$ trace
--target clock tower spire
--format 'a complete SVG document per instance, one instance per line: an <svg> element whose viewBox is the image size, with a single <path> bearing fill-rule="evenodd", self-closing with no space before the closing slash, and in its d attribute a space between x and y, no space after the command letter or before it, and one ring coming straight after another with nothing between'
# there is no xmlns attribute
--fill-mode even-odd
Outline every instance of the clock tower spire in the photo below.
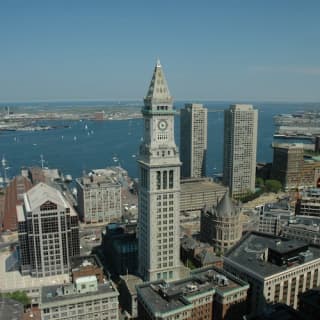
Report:
<svg viewBox="0 0 320 320"><path fill-rule="evenodd" d="M174 139L174 117L173 100L170 94L162 67L158 59L155 67L142 110L144 125L144 138L141 144L138 161L139 171L139 271L144 280L149 281L160 279L175 280L180 277L180 238L179 233L180 197L180 168L181 164L178 151Z"/></svg>

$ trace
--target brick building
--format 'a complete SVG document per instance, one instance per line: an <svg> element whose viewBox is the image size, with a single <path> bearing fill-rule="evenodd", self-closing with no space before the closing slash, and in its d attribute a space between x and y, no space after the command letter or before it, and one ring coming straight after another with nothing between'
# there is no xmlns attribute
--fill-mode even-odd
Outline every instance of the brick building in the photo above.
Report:
<svg viewBox="0 0 320 320"><path fill-rule="evenodd" d="M28 178L21 176L16 176L8 185L5 190L5 196L3 210L3 219L2 224L3 230L9 230L13 231L17 230L17 213L16 206L22 204L23 200L23 194L28 191L32 187L32 183Z"/></svg>
<svg viewBox="0 0 320 320"><path fill-rule="evenodd" d="M246 311L246 302L247 292L249 285L243 281L235 277L223 270L215 267L206 267L208 268L196 269L191 272L191 276L178 281L168 283L162 280L144 284L137 286L138 300L138 320L152 320L150 319L165 320L173 319L188 320L213 319L215 320L242 319Z"/></svg>

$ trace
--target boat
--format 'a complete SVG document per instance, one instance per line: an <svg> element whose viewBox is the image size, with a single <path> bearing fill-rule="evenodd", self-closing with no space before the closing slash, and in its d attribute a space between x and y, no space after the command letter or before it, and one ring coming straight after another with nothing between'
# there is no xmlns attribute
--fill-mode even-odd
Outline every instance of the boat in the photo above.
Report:
<svg viewBox="0 0 320 320"><path fill-rule="evenodd" d="M86 123L84 129L87 130L88 130L88 127Z"/></svg>
<svg viewBox="0 0 320 320"><path fill-rule="evenodd" d="M73 140L76 141L77 140L77 136L74 136Z"/></svg>
<svg viewBox="0 0 320 320"><path fill-rule="evenodd" d="M65 177L64 181L67 182L72 182L72 180L73 180L71 175L69 174L68 173Z"/></svg>

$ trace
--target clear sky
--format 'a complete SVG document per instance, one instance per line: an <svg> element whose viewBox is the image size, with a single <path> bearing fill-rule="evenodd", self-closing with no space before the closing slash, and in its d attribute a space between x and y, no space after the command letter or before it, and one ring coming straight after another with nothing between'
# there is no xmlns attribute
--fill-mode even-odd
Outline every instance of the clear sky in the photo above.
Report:
<svg viewBox="0 0 320 320"><path fill-rule="evenodd" d="M61 0L0 0L0 101L58 100L73 99L141 100L146 93L157 57L161 60L172 96L176 99L199 100L320 101L320 1L304 0L251 0L226 1L166 0L157 1L147 0L107 0L101 1Z"/></svg>

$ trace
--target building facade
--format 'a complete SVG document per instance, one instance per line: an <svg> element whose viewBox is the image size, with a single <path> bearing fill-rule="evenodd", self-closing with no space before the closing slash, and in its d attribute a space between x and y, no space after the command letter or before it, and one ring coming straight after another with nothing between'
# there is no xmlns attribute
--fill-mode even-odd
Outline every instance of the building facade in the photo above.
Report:
<svg viewBox="0 0 320 320"><path fill-rule="evenodd" d="M169 320L173 319L190 320L213 319L218 320L233 320L242 319L246 312L246 298L249 285L243 281L235 277L221 269L212 266L205 268L197 269L192 272L190 276L182 280L169 283L162 280L137 286L138 302L138 320Z"/></svg>
<svg viewBox="0 0 320 320"><path fill-rule="evenodd" d="M73 320L77 319L82 320L87 320L91 319L100 320L119 320L118 299L118 292L111 281L106 281L102 284L99 284L95 276L88 276L75 279L75 282L67 285L57 286L58 285L43 287L41 291L40 307L42 320Z"/></svg>
<svg viewBox="0 0 320 320"><path fill-rule="evenodd" d="M206 176L206 164L207 142L207 109L201 104L186 104L184 109L181 109L180 116L180 151L182 164L181 171L182 177L192 177L197 178Z"/></svg>
<svg viewBox="0 0 320 320"><path fill-rule="evenodd" d="M117 180L116 174L112 170L102 169L97 169L92 171L87 175L79 179L76 179L77 185L78 208L82 221L86 223L109 223L115 221L119 221L121 217L121 185Z"/></svg>
<svg viewBox="0 0 320 320"><path fill-rule="evenodd" d="M179 279L180 265L179 249L180 251L179 227L180 205L180 168L181 164L177 147L174 138L174 117L175 113L172 101L161 64L158 60L155 67L150 85L144 101L144 106L142 110L144 125L144 133L143 140L140 146L138 162L139 172L139 228L138 241L139 263L139 272L143 279L149 281L160 279Z"/></svg>
<svg viewBox="0 0 320 320"><path fill-rule="evenodd" d="M212 245L217 253L224 253L240 240L242 233L242 226L240 220L241 209L233 204L228 191L227 191L224 196L216 206L206 207L202 210L200 226L200 237L202 241L212 244Z"/></svg>
<svg viewBox="0 0 320 320"><path fill-rule="evenodd" d="M138 249L137 228L137 224L135 223L123 225L113 223L106 226L106 230L102 235L102 251L105 261L107 261L108 269L112 275L116 275L117 276L127 274L137 274L138 268Z"/></svg>
<svg viewBox="0 0 320 320"><path fill-rule="evenodd" d="M296 203L296 214L299 215L313 216L320 217L320 189L316 188L310 188L300 193L300 196Z"/></svg>
<svg viewBox="0 0 320 320"><path fill-rule="evenodd" d="M198 211L199 213L204 206L211 206L223 197L226 192L227 188L220 184L214 182L209 178L192 178L190 179L182 179L180 182L181 189L180 198L180 211L183 212Z"/></svg>
<svg viewBox="0 0 320 320"><path fill-rule="evenodd" d="M30 274L35 277L42 277L63 274L69 272L70 264L70 257L80 255L78 216L72 207L59 191L43 183L39 183L24 194L24 200L23 204L17 207L18 232L21 274L25 275Z"/></svg>
<svg viewBox="0 0 320 320"><path fill-rule="evenodd" d="M231 105L229 109L225 110L224 117L224 145L223 180L225 185L229 187L231 197L238 198L255 191L256 156L257 144L258 111L251 105L235 104L237 105Z"/></svg>
<svg viewBox="0 0 320 320"><path fill-rule="evenodd" d="M225 255L224 260L224 268L231 273L242 279L250 284L250 290L248 294L248 306L250 315L255 315L262 311L267 304L282 302L296 309L298 306L298 298L299 294L313 288L318 286L320 281L320 246L309 245L305 242L278 237L254 232L248 234Z"/></svg>
<svg viewBox="0 0 320 320"><path fill-rule="evenodd" d="M303 154L304 156L303 144L286 144L283 143L279 144L273 144L273 162L271 174L272 178L280 181L285 189L289 189L296 188L299 184L299 180L301 179L301 175L303 167Z"/></svg>

